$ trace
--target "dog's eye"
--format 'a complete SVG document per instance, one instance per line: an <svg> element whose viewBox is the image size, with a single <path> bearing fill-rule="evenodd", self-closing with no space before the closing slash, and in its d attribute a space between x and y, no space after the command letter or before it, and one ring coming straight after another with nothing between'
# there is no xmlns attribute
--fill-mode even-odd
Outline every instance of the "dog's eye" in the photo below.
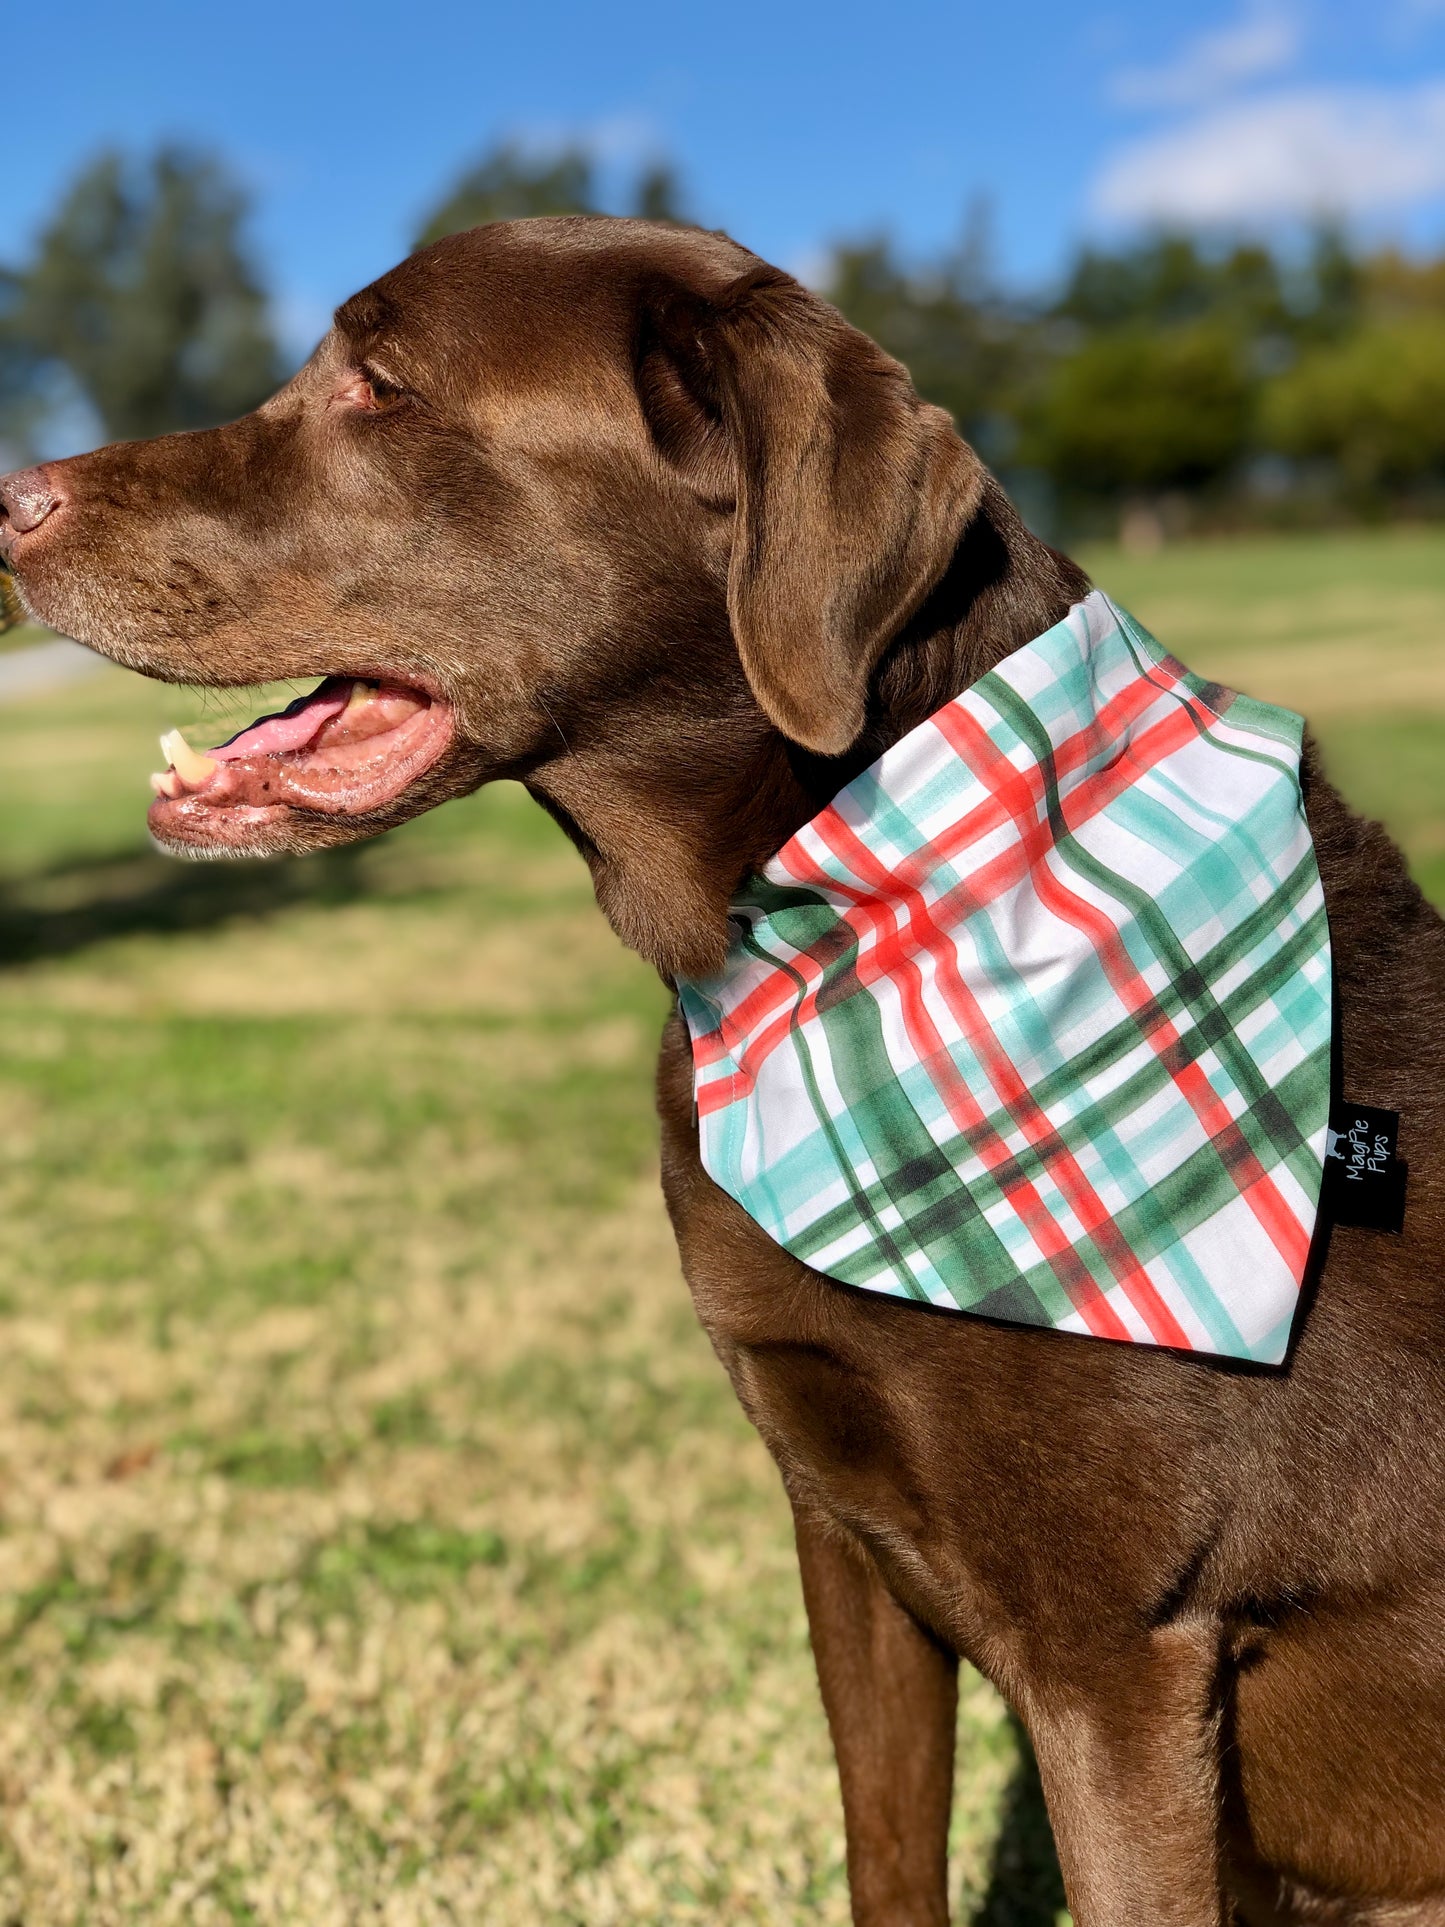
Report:
<svg viewBox="0 0 1445 1927"><path fill-rule="evenodd" d="M373 406L379 409L390 407L402 398L404 392L401 387L391 381L374 369L364 368L362 372L364 381L371 394Z"/></svg>
<svg viewBox="0 0 1445 1927"><path fill-rule="evenodd" d="M352 374L336 393L335 399L351 407L369 412L383 412L393 407L404 398L405 390L372 367L363 366Z"/></svg>

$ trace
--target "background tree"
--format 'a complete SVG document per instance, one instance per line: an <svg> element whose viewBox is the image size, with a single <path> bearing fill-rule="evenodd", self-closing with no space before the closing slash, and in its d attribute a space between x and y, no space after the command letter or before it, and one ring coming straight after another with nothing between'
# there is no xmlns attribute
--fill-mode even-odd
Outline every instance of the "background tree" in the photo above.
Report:
<svg viewBox="0 0 1445 1927"><path fill-rule="evenodd" d="M1380 508L1390 492L1413 489L1424 483L1445 484L1445 317L1422 311L1368 324L1340 342L1317 347L1271 385L1263 399L1263 427L1267 443L1289 456L1328 462L1337 470L1357 507Z"/></svg>
<svg viewBox="0 0 1445 1927"><path fill-rule="evenodd" d="M104 154L84 170L64 198L28 266L13 274L0 323L7 365L21 369L32 408L48 377L63 370L98 416L106 439L141 437L177 429L206 427L246 412L273 390L281 374L264 298L241 245L246 197L215 159L183 149L166 148L144 163L127 163L119 154Z"/></svg>
<svg viewBox="0 0 1445 1927"><path fill-rule="evenodd" d="M44 357L16 330L16 314L23 297L23 283L18 273L0 266L0 469L29 460L34 456L33 434L46 406Z"/></svg>
<svg viewBox="0 0 1445 1927"><path fill-rule="evenodd" d="M531 157L513 144L504 144L465 172L422 226L413 245L419 248L445 236L495 221L596 212L593 161L585 151L572 147L550 157Z"/></svg>
<svg viewBox="0 0 1445 1927"><path fill-rule="evenodd" d="M1249 505L1249 478L1267 447L1260 431L1261 396L1306 353L1360 325L1362 267L1336 230L1325 228L1293 259L1254 242L1212 249L1188 234L1156 234L1117 251L1083 248L1044 318L1051 352L1022 410L1024 455L1050 475L1069 522L1088 522L1102 507L1132 511L1168 495L1216 513Z"/></svg>
<svg viewBox="0 0 1445 1927"><path fill-rule="evenodd" d="M1086 246L1075 259L1061 294L1048 311L1053 319L1070 322L1091 336L1119 328L1158 330L1210 320L1243 337L1289 328L1291 318L1277 261L1264 246L1243 244L1218 254L1207 254L1193 236L1165 233L1112 253Z"/></svg>
<svg viewBox="0 0 1445 1927"><path fill-rule="evenodd" d="M683 209L679 178L675 169L669 163L657 161L645 168L639 177L635 190L633 211L641 218L687 225L691 218Z"/></svg>
<svg viewBox="0 0 1445 1927"><path fill-rule="evenodd" d="M1043 391L1042 404L1025 439L1025 450L1074 498L1093 496L1115 505L1172 491L1208 488L1225 477L1245 453L1252 414L1252 388L1231 334L1216 323L1203 322L1152 332L1137 326L1107 329L1057 361Z"/></svg>
<svg viewBox="0 0 1445 1927"><path fill-rule="evenodd" d="M854 323L907 366L921 395L950 411L960 428L990 460L1007 463L1012 453L1018 392L1037 353L1036 326L1020 304L1007 302L994 286L989 269L986 217L975 209L961 243L938 260L916 267L905 266L886 237L834 250L825 286L827 297Z"/></svg>
<svg viewBox="0 0 1445 1927"><path fill-rule="evenodd" d="M552 154L530 154L514 143L504 143L462 174L443 201L424 222L413 246L420 248L444 236L496 221L605 211L598 192L594 160L584 148L571 147ZM658 160L644 168L636 181L628 210L649 219L686 223L677 174L671 166Z"/></svg>
<svg viewBox="0 0 1445 1927"><path fill-rule="evenodd" d="M1427 313L1445 321L1445 252L1433 259L1408 257L1391 247L1355 263L1359 301L1373 318L1389 318L1409 314Z"/></svg>

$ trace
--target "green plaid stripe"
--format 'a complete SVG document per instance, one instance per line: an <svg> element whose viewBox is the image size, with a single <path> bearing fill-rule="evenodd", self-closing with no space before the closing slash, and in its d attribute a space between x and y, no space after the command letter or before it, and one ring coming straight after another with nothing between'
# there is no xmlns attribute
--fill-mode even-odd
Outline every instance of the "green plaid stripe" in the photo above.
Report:
<svg viewBox="0 0 1445 1927"><path fill-rule="evenodd" d="M784 847L733 906L742 934L720 977L680 987L693 1038L704 1165L779 1243L816 1269L855 1285L1023 1323L1266 1360L1282 1357L1314 1226L1328 1111L1331 980L1324 902L1298 786L1299 719L1194 679L1098 593L895 746Z"/></svg>

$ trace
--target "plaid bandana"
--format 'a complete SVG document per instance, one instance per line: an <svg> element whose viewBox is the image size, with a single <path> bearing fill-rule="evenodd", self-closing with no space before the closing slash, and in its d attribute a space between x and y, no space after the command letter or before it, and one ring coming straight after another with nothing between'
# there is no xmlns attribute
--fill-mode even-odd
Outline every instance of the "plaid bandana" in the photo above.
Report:
<svg viewBox="0 0 1445 1927"><path fill-rule="evenodd" d="M1283 1359L1315 1226L1330 1098L1331 960L1323 895L1299 788L1300 718L1195 678L1098 591L890 749L784 846L734 903L735 945L720 976L679 986L692 1040L703 1165L777 1243L817 1270L854 1286L1011 1322L1267 1362Z"/></svg>

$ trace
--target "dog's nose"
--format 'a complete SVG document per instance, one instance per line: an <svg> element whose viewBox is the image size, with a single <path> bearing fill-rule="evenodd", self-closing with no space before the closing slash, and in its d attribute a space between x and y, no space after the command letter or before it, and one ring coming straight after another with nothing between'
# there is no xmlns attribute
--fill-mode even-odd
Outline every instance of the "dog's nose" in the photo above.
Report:
<svg viewBox="0 0 1445 1927"><path fill-rule="evenodd" d="M0 551L4 548L7 537L27 533L35 529L59 506L61 498L42 465L0 476Z"/></svg>

